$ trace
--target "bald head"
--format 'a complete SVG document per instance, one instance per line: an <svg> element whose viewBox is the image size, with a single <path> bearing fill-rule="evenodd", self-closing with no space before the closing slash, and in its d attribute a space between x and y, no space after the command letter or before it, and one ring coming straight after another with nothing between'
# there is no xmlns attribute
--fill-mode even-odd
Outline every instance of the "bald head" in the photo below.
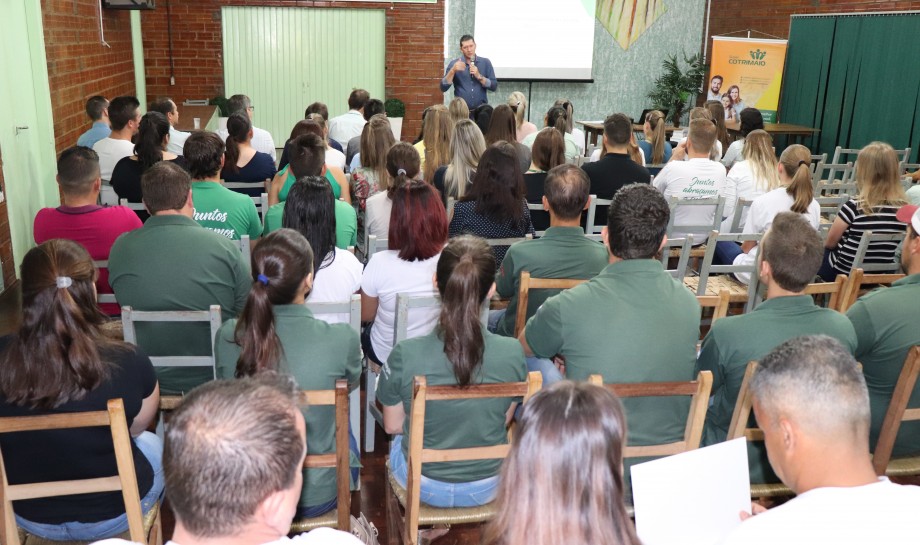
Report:
<svg viewBox="0 0 920 545"><path fill-rule="evenodd" d="M562 164L549 170L544 183L544 192L548 203L554 214L559 218L565 220L579 219L581 214L588 202L590 181L586 173L580 168L571 164Z"/></svg>

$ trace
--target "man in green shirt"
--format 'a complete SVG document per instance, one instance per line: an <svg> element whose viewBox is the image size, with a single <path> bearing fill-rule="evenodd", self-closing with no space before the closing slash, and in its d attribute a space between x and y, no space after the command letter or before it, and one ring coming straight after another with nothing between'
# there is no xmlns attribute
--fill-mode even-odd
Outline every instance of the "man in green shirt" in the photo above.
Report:
<svg viewBox="0 0 920 545"><path fill-rule="evenodd" d="M232 240L238 240L244 235L249 235L251 243L262 235L262 226L255 205L249 196L229 190L220 183L220 173L224 163L224 144L215 133L200 131L192 134L186 141L183 152L190 173L193 179L192 190L195 207L193 219L204 227Z"/></svg>
<svg viewBox="0 0 920 545"><path fill-rule="evenodd" d="M151 216L142 228L129 232L118 238L112 247L109 259L109 280L119 304L139 310L206 310L212 305L220 305L223 321L237 316L243 307L251 286L248 264L244 263L239 248L228 239L203 228L192 219L194 208L189 174L169 161L160 161L144 174L141 181L144 203ZM139 345L151 356L204 355L211 354L212 346L208 324L166 324L140 323L137 327ZM183 393L212 378L214 371L210 368L158 368L158 375L163 393Z"/></svg>
<svg viewBox="0 0 920 545"><path fill-rule="evenodd" d="M513 336L516 320L521 271L527 271L535 278L566 279L589 279L595 277L608 263L607 251L604 246L585 237L580 225L581 213L588 204L590 181L583 170L571 164L564 164L549 170L544 185L543 207L550 214L550 226L541 238L516 244L509 247L496 278L497 293L504 298L511 297L506 311L496 311L490 318L490 329L503 336ZM543 289L529 292L527 318L531 317L545 300L560 291Z"/></svg>
<svg viewBox="0 0 920 545"><path fill-rule="evenodd" d="M633 184L620 189L613 198L602 237L609 254L609 263L595 278L548 299L527 323L519 338L527 357L529 370L543 371L544 386L562 379L562 374L548 359L558 355L564 359L565 378L585 381L591 374L601 374L605 383L624 383L686 381L693 378L701 309L692 292L666 272L655 256L666 242L666 232L670 214L668 204L659 192L647 184ZM682 440L690 400L674 398L636 398L624 400L629 428L629 445L648 445Z"/></svg>
<svg viewBox="0 0 920 545"><path fill-rule="evenodd" d="M804 289L814 278L822 262L824 251L822 239L801 214L782 212L777 215L761 242L759 256L759 278L766 288L766 300L750 313L721 319L713 325L704 339L696 370L707 370L713 373L712 404L706 416L703 444L708 446L725 440L748 362L758 360L785 341L801 335L825 335L835 338L851 353L856 349L856 334L846 317L838 312L817 306L809 295L803 294ZM751 483L777 482L778 478L771 471L763 443L748 443Z"/></svg>
<svg viewBox="0 0 920 545"><path fill-rule="evenodd" d="M869 392L871 415L870 448L875 448L882 423L909 349L913 346L920 345L920 234L920 211L916 205L905 205L897 212L897 219L908 224L901 255L902 267L907 276L893 283L890 288L880 288L860 298L846 313L855 328L857 339L856 359L862 364ZM920 453L920 422L906 422L901 425L892 454L897 457ZM908 405L912 407L920 407L920 381L917 382Z"/></svg>

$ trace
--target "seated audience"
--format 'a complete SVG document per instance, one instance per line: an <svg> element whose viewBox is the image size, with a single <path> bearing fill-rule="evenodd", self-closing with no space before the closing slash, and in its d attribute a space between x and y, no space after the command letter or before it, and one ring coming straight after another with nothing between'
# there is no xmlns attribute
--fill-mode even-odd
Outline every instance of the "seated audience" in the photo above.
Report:
<svg viewBox="0 0 920 545"><path fill-rule="evenodd" d="M704 119L716 124L711 112L707 108L701 107L696 107L691 109L689 116L689 121L691 122L696 119ZM709 154L709 158L714 161L719 161L723 153L722 143L718 138L718 126L717 128L716 137ZM689 135L689 127L682 132L681 136L677 140L678 145L685 143ZM689 159L685 153L676 158L672 152L672 158L685 161ZM673 141L679 133L675 131L672 137Z"/></svg>
<svg viewBox="0 0 920 545"><path fill-rule="evenodd" d="M123 158L134 154L133 136L137 133L141 119L139 108L140 104L134 96L122 96L112 100L107 109L111 127L111 131L108 136L100 139L91 147L98 153L102 180L106 185L110 182L115 166Z"/></svg>
<svg viewBox="0 0 920 545"><path fill-rule="evenodd" d="M274 162L277 158L274 140L269 132L253 125L252 129L253 133L251 140L252 147L261 152L270 155ZM245 113L252 122L255 108L252 104L248 96L241 94L231 96L228 100L228 110L230 115L239 112ZM228 130L220 130L217 134L225 141L228 135Z"/></svg>
<svg viewBox="0 0 920 545"><path fill-rule="evenodd" d="M672 152L672 147L666 140L665 123L664 114L657 110L648 113L643 125L644 140L639 141L638 145L642 151L644 157L650 165L659 165L669 162ZM648 170L651 175L655 176L661 171L661 167L649 167Z"/></svg>
<svg viewBox="0 0 920 545"><path fill-rule="evenodd" d="M596 162L583 164L583 169L590 179L590 193L601 199L611 199L618 190L627 185L635 183L649 184L651 178L648 170L633 160L628 153L629 142L633 132L631 119L623 114L614 114L607 117L604 123L603 143L606 153ZM606 223L607 207L599 207L596 212L595 223L601 225Z"/></svg>
<svg viewBox="0 0 920 545"><path fill-rule="evenodd" d="M316 123L322 131L322 135L326 148L326 163L329 167L338 169L344 172L346 165L346 158L340 147L338 148L331 146L328 134L329 132L328 125L325 118L321 115L316 113L308 115L307 119Z"/></svg>
<svg viewBox="0 0 920 545"><path fill-rule="evenodd" d="M361 134L363 134L364 127L362 127L362 133L354 137L349 140L346 149L346 164L349 165L349 171L354 172L361 167L360 148ZM365 106L363 114L365 121L369 123L374 116L379 115L386 118L386 115L383 102L378 99L369 99ZM395 134L393 136L395 141Z"/></svg>
<svg viewBox="0 0 920 545"><path fill-rule="evenodd" d="M174 101L167 97L158 100L150 104L148 108L148 112L158 112L164 115L170 123L169 136L169 142L166 150L177 155L182 155L184 144L190 133L178 130L176 127L179 121L179 114L178 109Z"/></svg>
<svg viewBox="0 0 920 545"><path fill-rule="evenodd" d="M440 167L448 164L450 155L450 140L453 130L453 125L449 112L445 106L439 104L430 107L423 121L423 139L414 145L421 159L422 178L430 183L433 181L435 172Z"/></svg>
<svg viewBox="0 0 920 545"><path fill-rule="evenodd" d="M294 149L298 146L302 148L308 145L306 140L300 138L312 134L318 137L318 144L308 144L312 151L311 156L315 157L322 152L322 167L320 173L329 181L336 199L341 199L349 203L351 202L351 192L346 178L342 169L329 165L326 161L326 154L329 149L324 137L322 128L315 122L308 119L297 123L291 133L291 138L286 145L285 153L297 154L304 161L304 151ZM269 203L273 205L286 199L289 188L298 178L297 173L288 162L280 169L272 180L269 190ZM312 176L313 169L308 169ZM301 172L301 176L309 174Z"/></svg>
<svg viewBox="0 0 920 545"><path fill-rule="evenodd" d="M834 310L818 307L810 296L802 292L814 278L823 256L823 244L820 236L801 215L793 212L779 212L763 239L758 260L758 275L766 290L766 300L749 313L723 318L713 324L703 341L696 368L713 372L712 405L707 413L703 444L708 445L725 441L748 362L759 359L784 341L800 335L828 335L839 340L850 354L856 349L856 333L845 316ZM761 443L748 443L751 483L768 483L778 481L770 471Z"/></svg>
<svg viewBox="0 0 920 545"><path fill-rule="evenodd" d="M250 376L267 371L289 373L295 378L299 390L333 390L336 379L348 379L350 389L358 388L361 371L360 341L357 334L346 324L331 325L315 317L304 303L313 286L314 256L308 241L298 232L285 228L271 233L254 248L252 256L252 288L239 319L230 319L222 325L215 342L215 353L218 377L224 379ZM307 518L318 516L336 507L336 469L305 469L297 516ZM335 452L335 423L333 407L313 407L303 411L307 426L307 440L312 453L320 454ZM357 443L352 435L352 450L357 457ZM352 476L357 481L357 470Z"/></svg>
<svg viewBox="0 0 920 545"><path fill-rule="evenodd" d="M478 126L467 118L459 121L455 124L450 142L450 157L448 165L438 168L434 175L433 184L441 194L443 203L447 206L448 198L461 199L467 192L471 184L481 157L486 148L486 142Z"/></svg>
<svg viewBox="0 0 920 545"><path fill-rule="evenodd" d="M361 143L361 153L355 156L361 158L360 166L355 166L351 169L352 173L355 198L354 204L359 212L359 216L363 216L367 198L380 192L385 183L386 173L386 156L388 151L396 142L389 122L385 115L379 114L370 119L363 129L360 137Z"/></svg>
<svg viewBox="0 0 920 545"><path fill-rule="evenodd" d="M548 171L566 162L565 155L565 143L561 132L552 128L545 128L539 131L533 143L532 152L532 162L529 169L523 175L526 199L529 204L539 204L543 202L545 181ZM545 231L550 225L549 214L545 211L531 211L531 219L536 231Z"/></svg>
<svg viewBox="0 0 920 545"><path fill-rule="evenodd" d="M766 131L758 130L750 133L747 138L742 154L742 160L737 162L729 171L726 178L725 193L726 201L723 213L724 219L721 226L721 232L726 233L730 232L734 217L738 199L752 200L779 187L780 183L778 168L778 164L773 145L772 137ZM745 225L750 210L746 210L742 212L739 228Z"/></svg>
<svg viewBox="0 0 920 545"><path fill-rule="evenodd" d="M57 163L57 180L62 197L62 206L55 208L43 208L35 215L33 233L37 245L52 239L59 238L71 240L80 244L89 252L92 259L99 261L108 260L111 247L121 234L141 227L142 223L131 209L121 206L104 207L97 205L101 184L98 156L92 149L76 146L62 152ZM100 268L95 283L98 294L112 294L108 279L109 273L108 268ZM102 311L110 315L120 314L119 304L101 304Z"/></svg>
<svg viewBox="0 0 920 545"><path fill-rule="evenodd" d="M565 109L560 106L553 106L548 111L544 119L544 127L549 127L554 128L560 132L564 138L565 150L565 157L567 162L573 163L579 154L579 148L575 138L570 133L566 131L567 121L567 114ZM534 132L523 139L522 144L532 149L538 132Z"/></svg>
<svg viewBox="0 0 920 545"><path fill-rule="evenodd" d="M496 501L498 513L486 527L483 541L487 545L511 545L525 543L531 545L594 545L601 543L612 545L640 545L624 503L623 453L626 442L626 420L622 405L617 397L604 388L588 384L565 381L540 391L527 402L517 423L510 451L501 471ZM550 513L554 516L533 516Z"/></svg>
<svg viewBox="0 0 920 545"><path fill-rule="evenodd" d="M755 130L764 130L764 124L761 112L755 108L745 108L746 113L737 115L740 121L740 130L741 138L731 143L725 153L721 160L727 169L731 169L737 161L742 160L742 152L745 140L748 134Z"/></svg>
<svg viewBox="0 0 920 545"><path fill-rule="evenodd" d="M766 510L755 504L752 517L743 512L744 521L722 542L728 545L784 543L867 543L907 544L916 542L918 524L914 515L920 510L920 488L895 484L875 474L868 451L869 407L866 384L855 359L834 339L823 336L803 336L784 342L761 360L751 382L754 414L764 433L767 452L774 470L797 496L782 505Z"/></svg>
<svg viewBox="0 0 920 545"><path fill-rule="evenodd" d="M516 135L517 133L518 142L522 142L528 135L537 131L536 125L525 119L528 108L528 101L525 95L519 91L514 91L509 96L507 104L511 107L515 115Z"/></svg>
<svg viewBox="0 0 920 545"><path fill-rule="evenodd" d="M76 242L54 238L26 252L21 265L22 313L18 332L0 338L0 417L55 415L89 411L105 411L110 398L122 399L131 439L131 451L143 513L147 513L159 501L164 485L162 473L162 442L155 434L145 431L156 415L159 399L157 380L150 359L137 349L104 333L107 318L97 308L94 281L97 272L87 251ZM70 430L0 434L6 477L10 485L93 478L117 474L111 432L108 426ZM124 501L120 492L108 492L14 501L15 526L35 536L49 540L96 540L118 535L128 529Z"/></svg>
<svg viewBox="0 0 920 545"><path fill-rule="evenodd" d="M219 177L225 182L234 183L251 183L254 189L238 190L238 192L252 196L258 196L265 191L265 181L270 180L276 175L275 162L270 155L255 150L251 143L253 135L252 125L248 117L240 111L229 117L227 124L228 135L226 141L225 161Z"/></svg>
<svg viewBox="0 0 920 545"><path fill-rule="evenodd" d="M573 165L563 164L550 170L546 178L542 202L550 217L550 226L541 238L516 244L509 248L500 267L496 280L497 293L503 298L510 299L506 310L494 311L490 318L490 330L505 336L513 336L515 328L521 272L527 271L535 278L590 279L602 271L608 263L607 252L603 245L586 238L580 224L581 215L589 203L589 181L585 172ZM528 300L527 318L531 317L546 299L560 291L540 289L530 292Z"/></svg>
<svg viewBox="0 0 920 545"><path fill-rule="evenodd" d="M370 98L369 93L363 89L353 89L350 94L347 101L349 110L344 114L333 118L329 120L329 139L338 142L341 147L340 152L346 147L351 139L360 136L362 130L367 120L364 116L364 110L366 105Z"/></svg>
<svg viewBox="0 0 920 545"><path fill-rule="evenodd" d="M223 320L238 316L250 289L249 264L243 262L240 249L234 242L203 227L193 219L194 212L190 176L185 170L169 162L162 161L149 169L142 178L144 203L151 216L142 228L124 234L113 244L109 258L109 280L120 304L139 310L206 310L212 305L220 305ZM152 355L208 355L213 349L207 324L142 324L137 325L139 343L145 353ZM184 367L180 368L158 368L157 373L165 393L183 393L214 377L211 368ZM199 132L189 137L190 143Z"/></svg>
<svg viewBox="0 0 920 545"><path fill-rule="evenodd" d="M480 308L491 293L496 268L492 253L485 241L477 237L463 236L450 241L438 258L434 280L441 298L441 308L434 332L402 341L393 348L378 386L377 395L383 406L384 426L387 432L395 435L390 451L390 471L401 486L406 487L409 434L414 376L425 375L429 385L456 385L462 387L477 384L520 382L526 379L526 367L520 345L513 340L489 333L479 320ZM427 406L425 416L425 447L430 448L461 448L507 444L507 426L513 412L514 400L498 398L464 402L463 418L457 418L458 404L432 402ZM497 487L501 460L478 460L469 462L422 465L421 502L437 507L465 507L482 505L491 501Z"/></svg>
<svg viewBox="0 0 920 545"><path fill-rule="evenodd" d="M418 179L420 172L420 157L414 146L399 141L391 147L386 155L386 165L387 177L381 180L381 191L368 199L366 203L366 234L375 236L379 239L387 239L389 232L391 213L394 195L397 189L412 180Z"/></svg>
<svg viewBox="0 0 920 545"><path fill-rule="evenodd" d="M716 135L716 127L709 119L696 119L690 122L689 137L675 148L672 158L654 180L654 185L664 196L668 202L672 199L687 200L725 197L726 173L722 165L710 159L710 154ZM705 225L714 222L715 206L688 206L677 209L675 216L675 225ZM692 233L695 244L706 243L710 229L688 232L677 229L672 231L671 236L678 239Z"/></svg>
<svg viewBox="0 0 920 545"><path fill-rule="evenodd" d="M462 120L470 120L470 112L467 104L464 98L456 97L451 100L448 106L448 110L450 114L451 121L455 124Z"/></svg>
<svg viewBox="0 0 920 545"><path fill-rule="evenodd" d="M321 102L313 102L305 109L304 120L307 121L312 121L311 114L319 114L323 120L329 119L329 113L327 105ZM340 152L346 152L336 140L329 140L325 143L330 147ZM284 156L282 156L281 169L285 165ZM320 132L320 136L327 140L321 130Z"/></svg>
<svg viewBox="0 0 920 545"><path fill-rule="evenodd" d="M486 145L489 146L499 141L504 141L512 144L515 148L517 152L521 166L522 173L527 170L531 163L531 149L519 143L516 131L516 119L513 110L507 104L500 104L493 109L493 114L491 118L488 132L484 134Z"/></svg>
<svg viewBox="0 0 920 545"><path fill-rule="evenodd" d="M507 142L501 141L486 149L482 156L471 186L468 193L455 203L449 229L449 234L451 238L464 234L472 234L488 239L517 238L535 234L525 199L523 180L514 146ZM509 246L492 246L497 264L500 264Z"/></svg>
<svg viewBox="0 0 920 545"><path fill-rule="evenodd" d="M920 213L915 205L905 205L897 212L897 219L907 224L907 235L901 253L901 265L906 277L894 282L890 288L876 290L862 297L846 312L856 331L857 345L855 356L862 365L868 389L871 412L870 449L875 448L882 423L909 349L913 346L920 345L920 328L916 327L920 316L920 234ZM920 422L906 422L901 425L892 454L896 457L920 454ZM920 383L914 389L913 398L917 399ZM915 407L917 403L911 403L909 407Z"/></svg>
<svg viewBox="0 0 920 545"><path fill-rule="evenodd" d="M362 346L370 361L386 365L393 346L398 293L416 296L435 296L432 281L441 251L447 241L447 223L445 211L438 203L439 197L431 185L421 180L402 180L393 191L392 204L388 234L388 250L375 252L371 257L365 269L361 287L362 305L362 322L374 321L362 332ZM409 338L428 334L435 322L438 308L421 308L409 313L407 328Z"/></svg>
<svg viewBox="0 0 920 545"><path fill-rule="evenodd" d="M248 235L253 243L262 233L262 224L252 199L245 195L229 190L220 183L220 172L225 163L224 144L215 133L200 131L193 134L187 139L184 150L189 172L192 177L192 194L194 209L194 219L204 227L233 240L238 240L244 235Z"/></svg>
<svg viewBox="0 0 920 545"><path fill-rule="evenodd" d="M346 302L360 289L363 267L353 253L346 248L339 247L338 239L348 242L354 238L353 224L348 225L340 232L335 203L331 190L323 178L316 176L305 176L294 185L284 206L283 227L293 229L303 235L308 241L313 252L313 287L309 294L309 302ZM329 323L349 323L349 314L320 314L318 318Z"/></svg>
<svg viewBox="0 0 920 545"><path fill-rule="evenodd" d="M135 140L134 150L133 154L120 159L113 170L111 180L111 184L119 199L125 199L129 202L136 203L142 202L141 179L144 172L159 161L170 161L185 169L186 163L183 157L166 150L169 140L169 124L165 116L157 112L149 112L142 117ZM138 216L144 221L149 216L144 212L138 212Z"/></svg>
<svg viewBox="0 0 920 545"><path fill-rule="evenodd" d="M849 274L864 231L876 233L899 233L905 231L906 225L895 218L898 208L908 202L900 179L897 155L889 144L881 142L872 142L859 152L855 168L855 176L858 194L842 205L827 236L824 262L818 274L826 281L833 281L838 274ZM868 247L864 263L894 263L898 242L871 242Z"/></svg>
<svg viewBox="0 0 920 545"><path fill-rule="evenodd" d="M111 132L108 110L109 102L105 97L97 95L89 98L86 103L85 108L86 113L92 122L92 127L82 134L81 134L76 143L77 146L92 148L96 142L109 136Z"/></svg>

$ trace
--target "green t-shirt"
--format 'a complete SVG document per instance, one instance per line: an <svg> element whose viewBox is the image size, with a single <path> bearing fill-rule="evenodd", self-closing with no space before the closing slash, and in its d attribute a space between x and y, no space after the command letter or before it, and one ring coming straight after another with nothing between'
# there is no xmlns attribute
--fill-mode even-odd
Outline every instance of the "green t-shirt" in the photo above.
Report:
<svg viewBox="0 0 920 545"><path fill-rule="evenodd" d="M240 250L233 242L202 227L189 217L179 215L151 216L142 228L126 233L117 239L112 247L109 259L109 281L120 304L139 310L205 310L216 304L221 306L223 321L235 317L243 308L251 286L249 264L243 261ZM136 328L139 344L148 355L155 356L208 355L212 352L209 324L171 324L139 323ZM213 370L209 368L177 368L157 368L162 394L184 393L213 378Z"/></svg>
<svg viewBox="0 0 920 545"><path fill-rule="evenodd" d="M712 403L707 413L702 445L710 445L725 441L745 371L749 362L759 360L777 346L792 338L803 335L826 335L836 338L852 353L856 347L856 333L844 315L835 311L818 307L809 295L776 297L765 301L748 314L723 318L714 324L704 339L696 370L709 370L713 373ZM776 483L779 479L771 469L763 442L750 442L748 446L750 477L752 483Z"/></svg>
<svg viewBox="0 0 920 545"><path fill-rule="evenodd" d="M349 246L355 246L357 239L357 216L353 207L349 204L343 201L335 200L336 236L336 246L342 249L348 249ZM282 223L285 201L283 201L275 205L271 206L265 216L265 224L263 235L267 234L282 227Z"/></svg>
<svg viewBox="0 0 920 545"><path fill-rule="evenodd" d="M535 278L570 279L589 279L594 277L608 265L608 254L604 245L586 238L581 227L550 227L541 238L516 244L509 248L502 263L495 281L498 294L504 298L510 298L506 313L498 325L497 333L506 336L513 336L518 304L518 294L521 271L527 271ZM529 291L527 318L529 319L550 296L555 295L562 290L541 289Z"/></svg>
<svg viewBox="0 0 920 545"><path fill-rule="evenodd" d="M508 443L505 421L512 399L481 399L429 402L426 407L424 447L443 449L498 445ZM444 353L444 344L435 331L427 335L402 341L395 346L383 368L377 390L377 397L384 406L403 405L405 412L403 453L408 460L408 450L412 395L414 376L425 375L429 385L455 385L456 381L452 366ZM489 333L483 327L484 345L483 362L474 374L474 383L523 382L526 378L527 370L521 345L517 341ZM497 475L502 460L476 460L466 462L432 463L423 465L422 474L433 479L449 482L470 482Z"/></svg>
<svg viewBox="0 0 920 545"><path fill-rule="evenodd" d="M891 400L892 395L910 347L920 344L920 323L917 318L920 307L920 274L914 274L896 281L888 288L880 288L860 298L846 313L855 328L857 339L856 360L862 363L869 394L871 412L870 449L875 449L882 422ZM920 453L920 420L901 424L894 447L893 456L901 457ZM920 381L917 381L907 407L920 407Z"/></svg>
<svg viewBox="0 0 920 545"><path fill-rule="evenodd" d="M250 197L230 190L218 183L207 181L194 181L192 185L192 197L195 208L194 219L204 227L232 240L238 240L244 235L248 235L252 241L256 239L262 234L262 226L255 205Z"/></svg>
<svg viewBox="0 0 920 545"><path fill-rule="evenodd" d="M289 166L285 166L278 174L284 176L286 176L284 184L279 192L279 201L285 201L292 185L296 182L296 178L290 171ZM341 195L341 188L338 182L333 175L330 170L327 169L324 176L331 186L333 190L334 199L339 199Z"/></svg>
<svg viewBox="0 0 920 545"><path fill-rule="evenodd" d="M336 379L348 379L350 391L358 386L361 372L361 355L358 334L345 324L330 324L315 318L305 305L274 305L275 327L283 349L283 356L278 370L292 375L301 390L317 390L334 389ZM311 454L321 454L335 452L335 421L334 408L330 406L304 409L308 449ZM315 506L329 502L337 496L335 468L305 470L300 506ZM234 331L238 320L233 319L223 323L215 343L218 379L233 379L241 348L234 341Z"/></svg>

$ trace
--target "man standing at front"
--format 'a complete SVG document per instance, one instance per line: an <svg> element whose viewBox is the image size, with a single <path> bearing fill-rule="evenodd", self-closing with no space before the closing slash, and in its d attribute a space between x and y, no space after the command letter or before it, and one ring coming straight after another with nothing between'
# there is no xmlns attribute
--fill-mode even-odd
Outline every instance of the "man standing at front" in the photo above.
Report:
<svg viewBox="0 0 920 545"><path fill-rule="evenodd" d="M446 73L440 84L441 91L446 92L453 84L455 97L462 98L467 104L470 111L483 104L488 103L487 91L497 91L498 83L491 62L486 58L476 56L476 44L472 35L463 35L460 40L462 55L458 58L449 62Z"/></svg>

